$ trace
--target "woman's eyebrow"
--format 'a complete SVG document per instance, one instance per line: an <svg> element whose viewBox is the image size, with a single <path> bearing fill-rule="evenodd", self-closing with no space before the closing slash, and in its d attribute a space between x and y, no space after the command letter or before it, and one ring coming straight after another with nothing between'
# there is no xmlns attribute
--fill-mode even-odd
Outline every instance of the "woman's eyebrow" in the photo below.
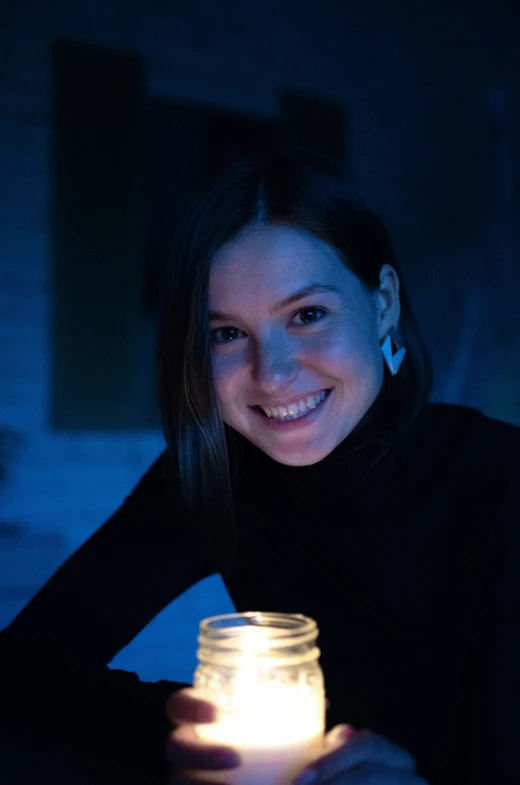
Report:
<svg viewBox="0 0 520 785"><path fill-rule="evenodd" d="M317 282L315 282L305 286L289 296L269 307L268 311L270 315L274 315L292 304L312 294L329 292L341 294L341 290L335 285ZM235 320L238 318L232 314L213 311L209 311L209 320L220 321Z"/></svg>

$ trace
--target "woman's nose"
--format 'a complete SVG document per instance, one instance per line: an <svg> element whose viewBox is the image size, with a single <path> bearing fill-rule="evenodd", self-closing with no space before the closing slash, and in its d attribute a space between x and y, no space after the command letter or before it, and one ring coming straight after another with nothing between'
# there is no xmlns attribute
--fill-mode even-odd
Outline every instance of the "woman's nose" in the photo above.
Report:
<svg viewBox="0 0 520 785"><path fill-rule="evenodd" d="M255 347L253 361L253 380L267 392L276 391L290 383L297 375L299 366L291 347L286 342L273 340L269 344Z"/></svg>

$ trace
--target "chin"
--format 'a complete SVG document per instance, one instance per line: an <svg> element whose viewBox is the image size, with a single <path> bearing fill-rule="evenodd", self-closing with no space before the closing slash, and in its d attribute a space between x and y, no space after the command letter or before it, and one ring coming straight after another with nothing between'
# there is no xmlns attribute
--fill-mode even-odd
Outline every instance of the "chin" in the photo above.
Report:
<svg viewBox="0 0 520 785"><path fill-rule="evenodd" d="M335 441L328 446L324 446L320 449L314 449L287 451L269 449L268 446L258 446L274 460L284 465L293 466L309 466L318 463L328 456L336 447L340 442Z"/></svg>
<svg viewBox="0 0 520 785"><path fill-rule="evenodd" d="M306 466L310 466L318 463L326 457L328 453L317 457L301 458L295 457L293 460L288 457L281 459L273 458L278 462L284 465L298 467Z"/></svg>

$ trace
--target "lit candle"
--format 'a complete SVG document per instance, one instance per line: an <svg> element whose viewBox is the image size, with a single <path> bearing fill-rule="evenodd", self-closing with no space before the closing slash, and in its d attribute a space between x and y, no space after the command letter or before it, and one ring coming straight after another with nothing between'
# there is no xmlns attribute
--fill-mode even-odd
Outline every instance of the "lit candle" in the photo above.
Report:
<svg viewBox="0 0 520 785"><path fill-rule="evenodd" d="M198 654L199 662L193 683L201 697L215 703L219 709L217 720L210 724L195 725L196 733L201 739L234 748L240 756L242 763L238 768L213 772L196 772L204 779L215 782L228 782L232 785L288 785L321 752L325 727L325 702L323 676L318 660L320 652L316 645L318 631L315 621L299 614L245 613L215 617L201 621Z"/></svg>

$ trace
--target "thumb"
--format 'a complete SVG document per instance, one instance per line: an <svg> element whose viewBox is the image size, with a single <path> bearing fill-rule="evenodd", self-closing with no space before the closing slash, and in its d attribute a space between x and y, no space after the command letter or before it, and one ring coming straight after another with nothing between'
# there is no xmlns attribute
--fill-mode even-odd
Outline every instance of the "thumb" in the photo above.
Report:
<svg viewBox="0 0 520 785"><path fill-rule="evenodd" d="M331 752L346 744L356 733L355 729L350 725L346 724L338 724L326 734L324 741L324 752L327 753Z"/></svg>

